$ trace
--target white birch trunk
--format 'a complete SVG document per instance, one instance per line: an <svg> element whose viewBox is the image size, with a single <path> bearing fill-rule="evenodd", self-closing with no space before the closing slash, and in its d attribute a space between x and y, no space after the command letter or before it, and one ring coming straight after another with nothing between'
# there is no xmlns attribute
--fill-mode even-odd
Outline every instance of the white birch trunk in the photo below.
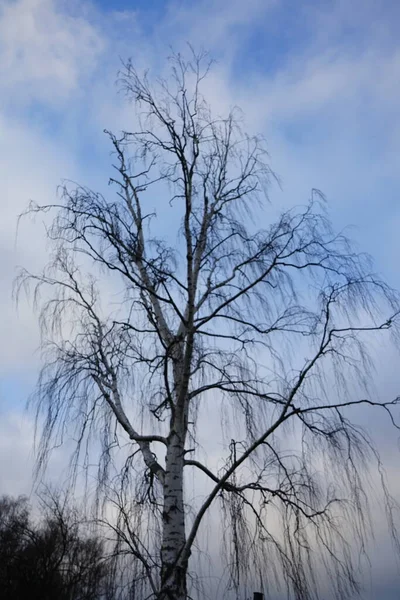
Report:
<svg viewBox="0 0 400 600"><path fill-rule="evenodd" d="M185 356L183 346L175 346L174 356L175 406L171 421L170 433L168 437L163 488L164 492L163 519L163 529L161 555L162 566L161 573L161 591L160 600L187 600L187 578L188 556L182 558L182 552L186 542L184 496L183 480L184 472L185 448L187 429L188 413L187 392L189 379L186 366L190 363L190 355Z"/></svg>
<svg viewBox="0 0 400 600"><path fill-rule="evenodd" d="M162 567L161 580L161 591L160 600L187 600L187 594L186 581L187 561L181 561L180 556L186 540L183 489L184 443L184 432L171 431L166 457L166 461L164 485L163 530L163 536L161 552Z"/></svg>

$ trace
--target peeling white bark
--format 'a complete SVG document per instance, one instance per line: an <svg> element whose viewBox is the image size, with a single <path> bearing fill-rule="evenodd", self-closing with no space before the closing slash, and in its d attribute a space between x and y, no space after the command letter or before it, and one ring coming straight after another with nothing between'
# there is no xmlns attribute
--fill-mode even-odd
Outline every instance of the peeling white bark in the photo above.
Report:
<svg viewBox="0 0 400 600"><path fill-rule="evenodd" d="M162 565L161 599L187 600L186 582L187 560L184 564L181 559L181 554L186 542L185 531L185 522L183 488L184 448L184 441L179 433L173 432L169 439L169 443L166 456L166 463L164 485L163 530L163 538L161 552Z"/></svg>

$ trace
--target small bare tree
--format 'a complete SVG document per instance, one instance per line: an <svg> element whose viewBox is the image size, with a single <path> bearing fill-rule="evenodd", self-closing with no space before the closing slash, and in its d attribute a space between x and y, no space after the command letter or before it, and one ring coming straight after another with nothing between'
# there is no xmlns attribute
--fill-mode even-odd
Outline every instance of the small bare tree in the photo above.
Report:
<svg viewBox="0 0 400 600"><path fill-rule="evenodd" d="M152 81L138 73L129 61L119 81L136 108L138 129L116 135L107 131L115 157L112 199L76 184L65 184L59 204L30 207L29 213L56 212L47 234L54 250L50 264L40 276L22 272L20 282L33 282L43 333L44 364L35 397L39 416L44 418L38 462L43 465L53 444L68 432L77 442L75 465L88 449L97 452L99 490L112 490L118 518L110 521L118 535L118 547L126 546L137 561L131 576L136 593L141 580L143 597L174 600L189 599L190 559L205 517L214 505L226 519L223 539L230 579L238 594L245 579L265 588L273 583L287 585L288 594L298 600L321 597L321 573L327 572L337 598L350 598L358 588L358 560L353 560L354 543L363 548L369 529L367 486L369 458L379 458L369 436L350 419L354 407L376 406L387 412L395 425L393 409L398 402L356 397L349 381L363 382L371 368L367 351L373 334L394 328L398 299L388 286L372 274L368 257L355 253L345 235L333 233L320 194L315 191L306 207L286 211L275 220L266 197L271 175L262 138L244 135L236 108L226 118L214 117L201 91L210 66L206 55L193 55L189 60L174 54L169 77ZM206 457L200 444L208 437L201 429L206 411L222 412L223 432L218 458ZM190 500L185 482L192 471L200 478L197 501ZM110 478L111 466L117 468L122 455L126 459L119 471L118 486ZM105 288L114 290L113 302L107 302ZM393 503L386 502L391 526ZM51 294L38 294L46 286Z"/></svg>

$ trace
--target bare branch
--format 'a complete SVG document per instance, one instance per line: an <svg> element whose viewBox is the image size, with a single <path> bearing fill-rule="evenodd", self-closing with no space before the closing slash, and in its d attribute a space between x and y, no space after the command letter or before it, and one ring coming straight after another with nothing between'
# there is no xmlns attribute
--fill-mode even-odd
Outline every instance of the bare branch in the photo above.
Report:
<svg viewBox="0 0 400 600"><path fill-rule="evenodd" d="M41 326L44 365L34 399L40 433L38 467L44 467L51 449L71 437L77 444L72 460L73 471L97 469L97 502L116 511L116 519L100 518L117 535L116 555L130 554L142 592L160 600L187 600L190 569L204 518L221 508L225 521L224 545L230 580L239 596L246 578L257 578L257 569L266 569L278 588L283 583L295 600L309 600L324 597L320 582L328 579L337 599L350 599L359 589L354 549L365 552L369 529L368 473L373 461L381 477L380 458L367 434L347 417L348 409L383 408L396 428L400 427L394 411L399 399L372 400L367 379L372 372L371 339L389 334L398 341L399 295L373 273L370 257L356 253L345 234L333 232L321 192L313 189L309 203L284 212L273 222L266 209L272 175L263 138L243 133L243 120L237 108L224 117L214 116L201 91L211 65L208 58L189 49L190 59L175 53L170 60L170 77L154 80L137 72L130 61L124 65L119 81L136 110L137 128L117 134L107 131L114 162L108 197L71 182L62 185L60 201L48 206L30 205L28 215L55 214L46 234L52 248L49 265L39 274L20 273L15 292L31 290ZM202 454L200 425L208 415L213 425L219 411L222 431L215 434L221 468L209 467ZM189 466L207 475L208 493L197 488L191 501L183 472ZM381 484L390 529L396 541L395 508L382 475Z"/></svg>

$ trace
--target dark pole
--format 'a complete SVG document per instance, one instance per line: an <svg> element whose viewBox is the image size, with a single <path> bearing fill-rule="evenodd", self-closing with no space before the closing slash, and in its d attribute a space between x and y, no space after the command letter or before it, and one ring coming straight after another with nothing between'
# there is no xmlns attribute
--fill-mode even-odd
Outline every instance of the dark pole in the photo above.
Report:
<svg viewBox="0 0 400 600"><path fill-rule="evenodd" d="M253 600L264 600L264 596L263 593L255 592L254 592L253 596Z"/></svg>

